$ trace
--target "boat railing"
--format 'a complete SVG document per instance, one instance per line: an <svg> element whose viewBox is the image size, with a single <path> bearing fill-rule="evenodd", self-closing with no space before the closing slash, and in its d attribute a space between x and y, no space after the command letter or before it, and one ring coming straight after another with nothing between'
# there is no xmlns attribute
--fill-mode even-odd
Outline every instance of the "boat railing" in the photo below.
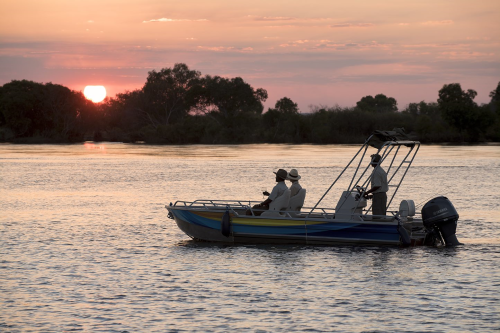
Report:
<svg viewBox="0 0 500 333"><path fill-rule="evenodd" d="M249 211L253 217L254 216L259 217L254 213L261 210L257 209L253 209L252 206L260 202L259 201L237 200L207 200L199 199L201 200L189 201L177 201L173 204L170 204L171 207L176 207L189 208L195 210L229 210L234 214L240 216L242 210ZM312 209L311 207L303 207L301 211L280 211L280 215L276 217L289 218L304 218L304 217L325 219L326 220L334 218L335 214L335 208L327 208L317 207L313 215L306 213Z"/></svg>
<svg viewBox="0 0 500 333"><path fill-rule="evenodd" d="M377 150L377 154L382 155L380 160L376 165L376 169L388 158L388 168L386 172L388 176L388 185L393 188L387 202L386 209L388 209L400 187L402 182L406 175L417 153L421 143L417 141L406 140L396 141L391 139L387 141L383 142L376 146ZM367 163L365 167L362 161L364 160L369 146L375 146L370 143L374 135L372 135L366 141L340 173L316 204L309 212L309 214L314 214L318 208L317 207L336 184L337 182L350 166L356 162L354 174L352 176L347 191L353 191L358 190L360 196L364 196L374 173L369 171L371 163ZM400 161L396 162L396 157L400 151L401 146L409 148L404 158ZM371 205L365 210L364 216L367 216L372 209ZM340 208L346 202L347 198L340 204ZM402 174L398 180L395 174Z"/></svg>
<svg viewBox="0 0 500 333"><path fill-rule="evenodd" d="M229 207L233 209L247 209L253 205L258 203L258 201L240 200L208 200L200 199L202 200L188 201L177 201L171 206L178 207L204 208L212 209L217 208L224 209Z"/></svg>
<svg viewBox="0 0 500 333"><path fill-rule="evenodd" d="M238 200L197 200L193 201L177 201L169 206L176 207L189 208L195 210L213 210L220 211L229 210L234 216L245 216L246 211L248 210L253 218L270 218L256 214L254 213L260 210L252 208L253 204L258 203L258 201ZM326 220L330 221L335 218L335 208L330 208L316 207L313 213L311 213L312 207L303 207L301 211L280 211L278 215L272 217L275 218L281 219L314 220ZM398 212L394 211L388 211L386 215L371 215L355 213L350 217L355 219L359 218L365 221L382 222L387 222L392 221ZM245 213L241 215L243 209Z"/></svg>

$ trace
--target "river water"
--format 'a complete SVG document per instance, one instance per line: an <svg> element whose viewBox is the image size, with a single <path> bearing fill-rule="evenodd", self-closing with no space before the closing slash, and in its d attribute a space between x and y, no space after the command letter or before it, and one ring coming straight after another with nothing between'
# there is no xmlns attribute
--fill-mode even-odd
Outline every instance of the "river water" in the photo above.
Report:
<svg viewBox="0 0 500 333"><path fill-rule="evenodd" d="M422 146L395 202L396 207L401 199L413 199L417 205L437 195L447 195L460 214L457 236L464 245L454 248L405 248L362 246L325 247L270 245L227 246L193 242L168 218L164 205L177 200L210 199L234 199L263 200L261 191L273 189L275 170L297 168L302 177L301 183L307 190L306 206L314 205L359 147L331 145L157 146L108 143L86 145L0 145L0 332L54 332L73 331L98 332L498 332L500 327L500 214L498 190L500 186L500 146ZM325 199L327 205L334 206L336 199Z"/></svg>

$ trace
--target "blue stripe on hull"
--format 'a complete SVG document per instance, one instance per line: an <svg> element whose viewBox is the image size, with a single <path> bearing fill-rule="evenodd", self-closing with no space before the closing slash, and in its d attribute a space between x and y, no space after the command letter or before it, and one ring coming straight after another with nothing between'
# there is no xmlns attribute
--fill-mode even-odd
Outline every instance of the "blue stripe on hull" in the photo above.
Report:
<svg viewBox="0 0 500 333"><path fill-rule="evenodd" d="M221 221L217 221L210 219L194 214L191 212L187 210L171 210L175 217L176 217L193 224L205 227L212 229L215 229L220 230L220 227Z"/></svg>
<svg viewBox="0 0 500 333"><path fill-rule="evenodd" d="M308 225L307 229L307 233L310 237L333 238L342 238L347 239L351 238L355 239L378 240L384 240L392 242L398 242L400 236L397 230L397 225L389 224L388 225L378 224L345 223L329 222L328 223L316 225Z"/></svg>
<svg viewBox="0 0 500 333"><path fill-rule="evenodd" d="M248 234L252 234L279 235L301 236L305 236L306 234L304 225L300 228L287 226L280 227L276 226L251 226L237 225L233 225L233 231L235 234L240 233Z"/></svg>

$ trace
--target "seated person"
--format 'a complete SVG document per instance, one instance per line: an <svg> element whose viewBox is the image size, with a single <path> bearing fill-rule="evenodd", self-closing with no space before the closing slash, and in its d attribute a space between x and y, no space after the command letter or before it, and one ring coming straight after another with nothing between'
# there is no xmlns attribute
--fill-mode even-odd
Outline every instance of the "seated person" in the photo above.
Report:
<svg viewBox="0 0 500 333"><path fill-rule="evenodd" d="M276 175L276 181L277 183L270 194L267 191L262 194L269 195L268 199L258 204L253 206L253 209L262 210L256 213L254 211L255 215L259 215L265 210L269 210L269 204L274 200L284 194L288 188L285 183L286 177L287 179L288 174L285 169L280 169L276 172L274 172ZM249 209L246 213L248 215L253 215Z"/></svg>
<svg viewBox="0 0 500 333"><path fill-rule="evenodd" d="M290 191L291 191L290 197L292 197L298 194L298 193L302 188L298 181L302 178L301 177L296 169L291 169L291 170L288 174L287 180L290 180L292 184L290 187Z"/></svg>

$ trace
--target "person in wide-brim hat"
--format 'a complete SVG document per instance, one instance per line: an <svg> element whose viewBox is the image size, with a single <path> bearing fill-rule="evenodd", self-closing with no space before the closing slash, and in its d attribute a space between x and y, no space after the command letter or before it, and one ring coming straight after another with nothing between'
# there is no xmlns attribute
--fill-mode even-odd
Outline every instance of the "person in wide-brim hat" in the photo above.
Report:
<svg viewBox="0 0 500 333"><path fill-rule="evenodd" d="M291 169L289 173L288 174L287 180L290 180L292 184L290 187L291 195L291 197L295 196L302 188L298 181L299 179L300 181L301 177L296 169Z"/></svg>
<svg viewBox="0 0 500 333"><path fill-rule="evenodd" d="M276 174L276 181L279 182L278 178L282 180L280 181L283 181L287 179L288 175L287 171L283 169L280 169L276 172L272 172Z"/></svg>
<svg viewBox="0 0 500 333"><path fill-rule="evenodd" d="M270 196L266 200L257 205L253 206L253 209L264 210L269 210L269 204L274 200L283 195L288 188L285 182L287 178L288 174L287 170L281 169L277 170L279 171L273 172L276 176L276 181L277 183L274 187L270 194L266 191L262 194ZM251 212L247 211L247 215L251 215ZM260 215L260 212L256 212L256 215Z"/></svg>
<svg viewBox="0 0 500 333"><path fill-rule="evenodd" d="M287 180L297 180L297 181L301 179L301 176L299 175L297 170L295 169L291 169L291 170L288 174Z"/></svg>

